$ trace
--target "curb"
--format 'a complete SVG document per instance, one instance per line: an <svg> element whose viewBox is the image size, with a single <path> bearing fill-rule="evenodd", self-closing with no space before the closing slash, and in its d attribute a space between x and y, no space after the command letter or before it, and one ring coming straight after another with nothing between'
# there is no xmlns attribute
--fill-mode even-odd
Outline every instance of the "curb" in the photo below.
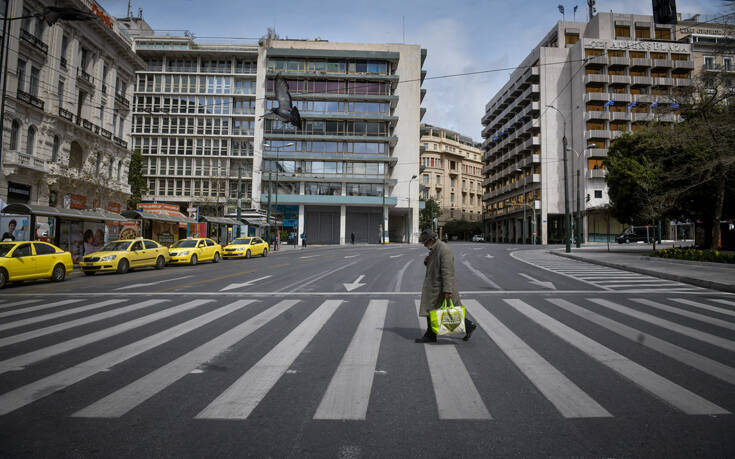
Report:
<svg viewBox="0 0 735 459"><path fill-rule="evenodd" d="M710 289L728 292L735 293L735 285L724 284L717 282L687 277L665 273L651 269L643 268L598 260L581 257L554 251L550 251L549 253L566 258L612 268L625 270L660 278L694 285Z"/></svg>

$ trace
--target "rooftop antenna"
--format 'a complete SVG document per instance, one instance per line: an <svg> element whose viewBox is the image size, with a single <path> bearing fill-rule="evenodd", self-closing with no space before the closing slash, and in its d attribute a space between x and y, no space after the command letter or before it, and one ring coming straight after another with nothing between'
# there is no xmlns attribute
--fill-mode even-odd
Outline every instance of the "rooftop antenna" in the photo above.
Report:
<svg viewBox="0 0 735 459"><path fill-rule="evenodd" d="M128 0L128 4L127 8L128 18L132 18L131 1L132 0Z"/></svg>

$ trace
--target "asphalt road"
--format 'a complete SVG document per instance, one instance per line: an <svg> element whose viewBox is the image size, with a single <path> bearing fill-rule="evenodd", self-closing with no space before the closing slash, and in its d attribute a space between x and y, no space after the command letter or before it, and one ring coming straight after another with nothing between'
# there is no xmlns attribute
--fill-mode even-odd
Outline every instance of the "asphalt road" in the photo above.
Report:
<svg viewBox="0 0 735 459"><path fill-rule="evenodd" d="M438 344L421 345L412 341L422 334L415 310L423 278L425 249L419 246L368 246L288 248L263 258L87 277L76 274L61 284L41 282L10 286L0 292L0 457L8 457L522 457L733 457L735 453L735 296L565 259L521 246L451 243L463 302L480 327L469 342L442 337Z"/></svg>

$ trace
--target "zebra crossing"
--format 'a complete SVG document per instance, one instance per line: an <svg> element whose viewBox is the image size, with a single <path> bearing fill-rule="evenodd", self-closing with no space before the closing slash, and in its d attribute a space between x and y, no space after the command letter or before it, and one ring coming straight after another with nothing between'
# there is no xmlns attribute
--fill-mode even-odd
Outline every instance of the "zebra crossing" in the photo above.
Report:
<svg viewBox="0 0 735 459"><path fill-rule="evenodd" d="M647 290L655 290L681 292L694 292L706 290L703 288L679 282L619 269L602 266L560 257L545 250L526 250L512 253L511 256L518 260L539 268L578 280L604 290L625 292Z"/></svg>
<svg viewBox="0 0 735 459"><path fill-rule="evenodd" d="M104 396L82 406L67 406L61 417L114 419L126 416L194 373L205 376L193 384L207 384L208 364L224 365L239 352L248 352L248 340L253 337L270 342L265 353L253 356L256 363L246 368L231 368L237 374L219 394L207 399L194 397L183 402L191 405L195 420L245 420L271 402L271 394L284 384L311 384L291 370L304 354L320 350L332 364L308 417L314 421L371 421L370 403L375 401L375 374L400 374L382 363L384 353L396 351L383 345L390 316L415 327L417 336L425 323L422 317L416 323L417 303L413 297L324 299L312 296L284 299L143 298L123 295L106 300L49 301L42 298L3 301L0 325L0 416L10 416L18 410L31 410L40 400L83 389L85 380L105 381ZM612 418L624 415L615 404L598 398L585 381L576 381L554 354L538 344L539 335L528 332L529 325L585 365L585 373L612 375L629 391L635 391L684 415L730 415L735 404L735 301L713 295L697 295L695 300L672 291L653 300L642 295L614 296L592 291L585 295L471 297L463 301L479 327L470 343L441 337L439 343L418 345L406 339L405 347L423 346L424 362L403 362L417 365L416 379L431 385L433 397L424 403L435 406L437 420L504 421L493 413L494 401L503 394L488 393L479 378L478 358L491 351L508 359L494 363L515 374L553 408L559 419ZM160 366L130 381L117 382L116 367L153 355L176 342L178 347L175 359L162 352ZM313 343L340 330L350 336L346 346L313 347ZM682 367L665 375L649 363L662 358ZM94 353L95 345L114 338L117 347ZM186 337L204 332L205 336L188 347ZM276 322L284 329L273 337L266 332ZM630 355L631 342L649 358ZM343 328L347 315L354 315L355 327ZM603 340L589 330L598 329L610 335ZM411 385L416 381L393 380L390 385ZM142 336L136 333L158 324ZM394 410L410 409L397 405Z"/></svg>

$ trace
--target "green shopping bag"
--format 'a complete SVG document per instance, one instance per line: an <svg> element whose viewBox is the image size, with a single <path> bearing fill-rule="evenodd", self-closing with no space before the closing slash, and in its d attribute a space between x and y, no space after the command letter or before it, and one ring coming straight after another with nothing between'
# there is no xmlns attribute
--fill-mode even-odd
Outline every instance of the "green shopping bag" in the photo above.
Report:
<svg viewBox="0 0 735 459"><path fill-rule="evenodd" d="M448 305L446 298L443 302L441 308L429 311L429 315L431 324L432 331L438 336L447 335L462 335L466 334L465 323L466 310L462 305L456 306L450 297Z"/></svg>

